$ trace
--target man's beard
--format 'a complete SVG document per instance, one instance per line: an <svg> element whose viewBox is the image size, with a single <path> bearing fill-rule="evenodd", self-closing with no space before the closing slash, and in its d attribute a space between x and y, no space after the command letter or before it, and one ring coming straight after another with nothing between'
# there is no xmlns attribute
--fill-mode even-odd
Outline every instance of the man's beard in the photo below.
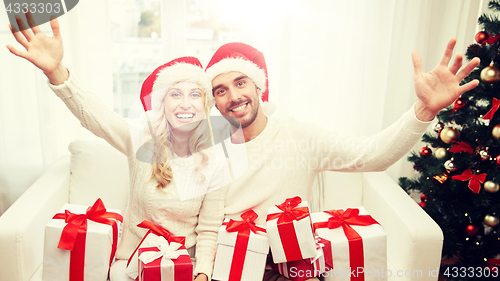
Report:
<svg viewBox="0 0 500 281"><path fill-rule="evenodd" d="M252 111L246 114L250 114L250 119L246 121L244 121L235 117L229 116L224 116L233 127L238 128L241 126L241 128L245 128L250 125L254 122L257 116L260 104L257 100L257 102L255 107L252 106ZM239 104L241 104L241 102L236 102L231 104L228 108L230 108ZM251 105L255 104L254 103L253 101L248 101L247 99L248 105L246 106Z"/></svg>

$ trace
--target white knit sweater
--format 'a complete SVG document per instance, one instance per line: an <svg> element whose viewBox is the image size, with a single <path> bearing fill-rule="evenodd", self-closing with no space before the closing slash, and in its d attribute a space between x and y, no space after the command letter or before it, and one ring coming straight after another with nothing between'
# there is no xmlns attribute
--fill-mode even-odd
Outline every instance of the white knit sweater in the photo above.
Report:
<svg viewBox="0 0 500 281"><path fill-rule="evenodd" d="M332 131L326 130L314 124L306 122L301 122L291 119L282 120L268 116L266 128L255 138L243 144L232 144L228 138L225 142L228 151L242 151L241 146L245 146L247 153L247 159L229 156L232 167L247 166L237 160L247 161L248 166L245 172L230 184L226 198L225 211L225 218L240 219L240 215L251 208L259 214L256 224L264 225L267 213L269 207L283 202L286 198L299 196L304 200L311 200L313 182L317 174L322 171L362 172L367 171L383 171L402 157L415 145L425 131L430 122L421 122L416 118L413 107L396 122L384 130L372 137L363 137L341 136Z"/></svg>
<svg viewBox="0 0 500 281"><path fill-rule="evenodd" d="M213 154L217 157L209 158L209 164L201 172L206 178L208 193L184 201L180 200L179 192L174 179L163 191L157 188L157 180L151 179L152 171L152 164L141 162L136 159L130 135L129 124L126 120L106 107L99 98L80 85L72 73L64 84L56 86L49 84L52 90L60 97L70 110L80 121L82 125L96 135L104 139L114 147L127 156L129 167L130 186L127 209L125 213L122 236L116 254L117 259L128 259L147 231L136 226L145 219L166 228L173 236L186 236L186 249L196 245L196 265L193 274L204 273L210 278L215 254L217 233L223 220L223 211L226 187L230 180L230 176L223 152ZM176 159L171 162L173 171L191 170L186 175L195 176L191 169L186 169L193 161L192 157L187 159ZM220 188L212 191L212 187L222 187Z"/></svg>

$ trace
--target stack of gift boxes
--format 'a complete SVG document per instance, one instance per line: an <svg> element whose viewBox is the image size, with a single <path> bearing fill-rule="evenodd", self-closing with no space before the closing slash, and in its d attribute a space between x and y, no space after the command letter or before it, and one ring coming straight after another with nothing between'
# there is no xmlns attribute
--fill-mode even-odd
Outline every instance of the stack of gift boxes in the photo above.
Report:
<svg viewBox="0 0 500 281"><path fill-rule="evenodd" d="M328 211L310 214L307 203L299 197L288 198L281 204L269 208L265 227L254 224L258 215L252 210L243 213L240 220L225 220L219 231L212 280L247 281L262 280L266 267L266 263L270 247L273 262L270 268L291 280L300 281L319 276L329 277L325 280L385 280L384 275L379 273L386 271L387 262L386 253L386 236L381 226L361 207ZM118 225L123 219L117 210L106 210L99 199L93 206L87 208L82 206L66 204L46 227L43 276L44 280L107 280L110 265L113 259L118 241ZM128 261L126 274L134 280L161 281L169 280L178 281L193 280L193 265L184 244L184 237L174 237L164 229L150 222L144 221L139 226L149 230Z"/></svg>
<svg viewBox="0 0 500 281"><path fill-rule="evenodd" d="M281 204L269 208L266 227L255 225L256 213L249 211L243 214L241 221L226 221L219 231L218 246L213 275L213 280L245 281L262 280L264 274L268 252L270 246L273 262L271 268L291 280L300 281L320 276L327 277L327 280L386 280L386 276L379 274L386 271L387 264L386 247L386 235L382 228L366 211L363 207L350 208L345 210L334 210L310 214L307 202L302 201L300 197L288 198Z"/></svg>

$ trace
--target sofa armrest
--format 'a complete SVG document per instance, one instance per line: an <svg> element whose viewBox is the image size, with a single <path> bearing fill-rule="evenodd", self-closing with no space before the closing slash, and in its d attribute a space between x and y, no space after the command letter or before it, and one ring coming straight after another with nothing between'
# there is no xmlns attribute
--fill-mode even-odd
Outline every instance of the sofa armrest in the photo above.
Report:
<svg viewBox="0 0 500 281"><path fill-rule="evenodd" d="M69 194L69 182L70 176L69 165L70 159L68 154L60 158L45 171L39 179L23 193L19 199L0 217L0 249L2 249L2 254L0 254L0 280L17 280L21 281L30 280L32 276L39 268L42 264L45 226L55 213L61 208L63 204L68 202Z"/></svg>
<svg viewBox="0 0 500 281"><path fill-rule="evenodd" d="M392 272L392 276L401 280L437 280L437 269L440 265L443 236L441 229L414 200L410 198L403 189L384 172L376 173L363 173L363 205L384 228L387 234L387 246L389 266L398 272ZM399 274L404 276L397 276Z"/></svg>

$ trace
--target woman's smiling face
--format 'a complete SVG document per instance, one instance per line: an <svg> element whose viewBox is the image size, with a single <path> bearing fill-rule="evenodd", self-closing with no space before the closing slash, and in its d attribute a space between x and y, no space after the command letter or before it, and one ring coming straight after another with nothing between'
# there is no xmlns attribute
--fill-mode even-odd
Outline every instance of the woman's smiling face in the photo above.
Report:
<svg viewBox="0 0 500 281"><path fill-rule="evenodd" d="M165 113L167 120L174 130L182 131L186 132L195 129L199 122L205 118L204 101L204 93L199 88L198 83L185 81L177 83L170 87L167 92L164 99Z"/></svg>

